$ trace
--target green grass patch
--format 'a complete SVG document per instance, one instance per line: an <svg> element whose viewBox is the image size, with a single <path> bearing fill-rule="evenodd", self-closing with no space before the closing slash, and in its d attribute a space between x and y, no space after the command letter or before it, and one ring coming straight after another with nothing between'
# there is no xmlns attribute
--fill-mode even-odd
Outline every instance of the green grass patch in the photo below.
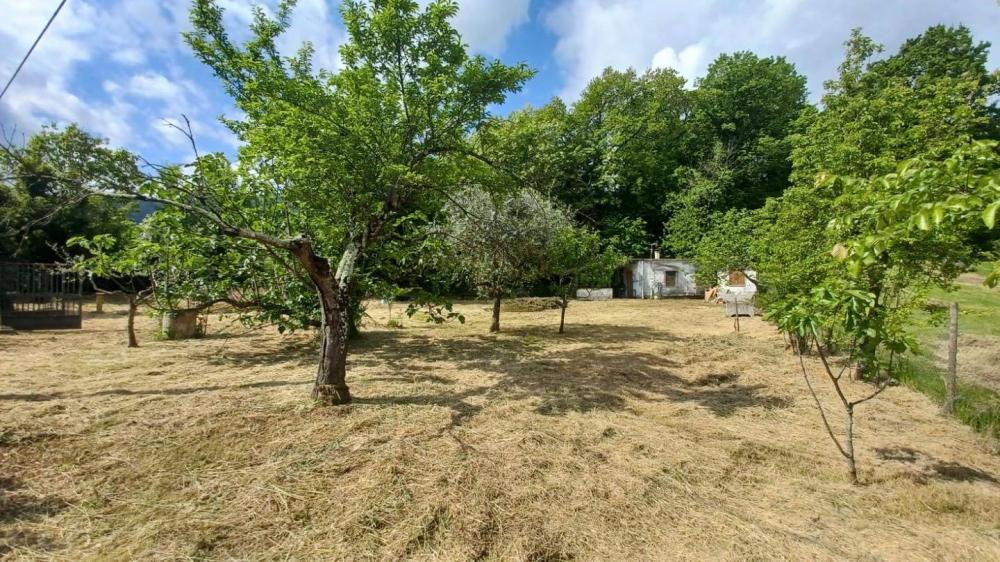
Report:
<svg viewBox="0 0 1000 562"><path fill-rule="evenodd" d="M989 288L977 283L960 282L951 290L934 289L930 295L931 301L942 307L935 313L923 312L915 314L911 328L922 348L919 354L912 357L899 377L901 382L929 396L939 403L944 401L944 367L936 357L934 352L947 338L947 310L943 308L950 302L957 302L959 306L959 334L1000 337L1000 288ZM955 417L979 431L1000 439L1000 394L985 386L963 382L959 375ZM977 265L976 273L984 274L993 268L991 263Z"/></svg>
<svg viewBox="0 0 1000 562"><path fill-rule="evenodd" d="M991 389L976 384L964 383L959 379L956 396L955 417L982 433L1000 440L1000 395ZM939 404L944 402L945 390L942 370L936 366L932 357L921 354L911 358L898 377L902 383L929 396Z"/></svg>

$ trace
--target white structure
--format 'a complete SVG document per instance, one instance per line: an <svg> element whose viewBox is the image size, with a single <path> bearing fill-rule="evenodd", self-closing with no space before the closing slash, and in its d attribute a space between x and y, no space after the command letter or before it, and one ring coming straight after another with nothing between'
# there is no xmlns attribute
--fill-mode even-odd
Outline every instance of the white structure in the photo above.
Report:
<svg viewBox="0 0 1000 562"><path fill-rule="evenodd" d="M616 295L626 298L653 298L683 296L701 296L703 291L695 284L695 266L686 260L674 259L638 259L632 261L621 269L616 276Z"/></svg>
<svg viewBox="0 0 1000 562"><path fill-rule="evenodd" d="M742 303L752 301L757 291L757 286L751 279L756 279L757 275L755 271L750 269L742 271L720 272L718 276L719 282L719 296L724 302L737 301Z"/></svg>
<svg viewBox="0 0 1000 562"><path fill-rule="evenodd" d="M578 300L593 301L598 301L611 300L613 297L613 290L610 288L581 288L576 291L576 297Z"/></svg>

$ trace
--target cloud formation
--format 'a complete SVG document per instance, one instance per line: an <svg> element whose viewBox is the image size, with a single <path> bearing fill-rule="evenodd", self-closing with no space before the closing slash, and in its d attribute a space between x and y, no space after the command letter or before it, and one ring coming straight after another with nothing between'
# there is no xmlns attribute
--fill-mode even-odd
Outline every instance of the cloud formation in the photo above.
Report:
<svg viewBox="0 0 1000 562"><path fill-rule="evenodd" d="M814 101L818 99L824 81L836 72L850 28L859 27L892 50L930 25L966 23L980 40L1000 37L1000 9L994 0L841 0L533 0L461 0L454 24L472 50L492 57L526 58L541 74L529 87L535 101L559 94L571 102L605 67L646 69L673 67L692 84L718 54L747 49L762 55L786 55L808 79ZM188 115L204 149L232 151L236 140L215 118L237 114L210 71L195 60L180 34L188 28L189 0L75 0L69 1L6 96L0 102L0 125L31 133L47 122L77 122L90 131L162 161L187 159L186 139L166 124ZM339 47L346 39L336 0L298 0L289 32L279 40L282 52L290 56L306 41L313 43L316 67L334 70L340 67ZM0 78L8 78L59 0L7 0L4 12L5 24L0 30ZM217 0L226 11L225 22L235 40L246 39L256 3L272 14L278 0ZM515 31L521 44L509 44ZM994 53L991 64L996 67L1000 58Z"/></svg>
<svg viewBox="0 0 1000 562"><path fill-rule="evenodd" d="M667 66L673 67L690 80L703 74L713 59L723 53L749 49L763 56L784 55L807 77L814 100L822 92L822 82L834 74L843 54L842 44L853 27L864 27L865 32L891 49L935 23L967 24L980 40L1000 37L1000 8L995 2L984 0L958 0L950 2L938 0L845 0L834 2L823 0L742 0L737 2L718 0L565 0L547 12L545 23L557 39L554 55L562 71L563 87L558 94L573 101L589 81L607 67L644 69Z"/></svg>

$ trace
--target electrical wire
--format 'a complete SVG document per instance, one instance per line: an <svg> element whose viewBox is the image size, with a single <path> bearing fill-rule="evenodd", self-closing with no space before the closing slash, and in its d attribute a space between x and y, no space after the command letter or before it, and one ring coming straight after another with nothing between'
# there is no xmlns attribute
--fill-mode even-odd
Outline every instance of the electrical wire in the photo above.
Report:
<svg viewBox="0 0 1000 562"><path fill-rule="evenodd" d="M66 2L66 0L61 0L61 1L48 21L25 55L0 93L0 100L2 98L32 53L35 48L50 26Z"/></svg>

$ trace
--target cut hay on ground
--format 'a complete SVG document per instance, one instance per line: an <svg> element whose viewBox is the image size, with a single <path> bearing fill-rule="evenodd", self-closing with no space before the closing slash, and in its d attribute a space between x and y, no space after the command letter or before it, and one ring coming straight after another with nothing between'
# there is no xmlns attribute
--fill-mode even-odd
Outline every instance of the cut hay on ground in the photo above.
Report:
<svg viewBox="0 0 1000 562"><path fill-rule="evenodd" d="M308 399L315 351L308 335L280 336L272 329L249 332L213 318L205 339L177 342L153 340L153 320L142 318L139 349L125 349L123 312L85 317L85 331L0 335L0 557L35 559L265 559L616 560L649 559L1000 559L1000 462L991 444L956 421L940 417L928 398L902 387L891 388L856 415L862 486L852 487L808 397L796 362L775 332L758 318L744 320L738 336L720 308L695 301L614 301L571 304L565 336L557 335L558 310L504 315L504 333L488 335L489 314L483 302L461 305L467 324L430 325L407 320L405 331L372 327L350 357L350 380L357 403L343 408L314 407ZM385 306L371 305L374 324L385 325ZM816 378L824 400L836 412L828 386Z"/></svg>

